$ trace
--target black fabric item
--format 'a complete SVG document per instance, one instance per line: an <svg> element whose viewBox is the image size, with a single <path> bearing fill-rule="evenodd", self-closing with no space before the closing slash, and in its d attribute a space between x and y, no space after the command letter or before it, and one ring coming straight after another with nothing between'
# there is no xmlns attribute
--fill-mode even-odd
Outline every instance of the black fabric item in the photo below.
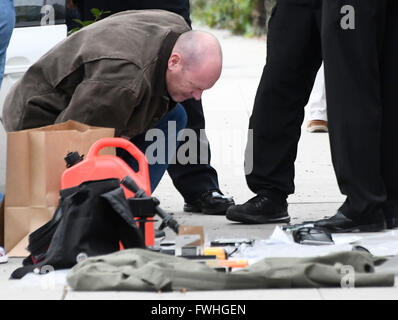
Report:
<svg viewBox="0 0 398 320"><path fill-rule="evenodd" d="M36 265L31 264L23 267L17 268L19 269L14 270L10 277L10 279L15 280L15 279L19 279L23 278L26 274L33 272L36 267Z"/></svg>
<svg viewBox="0 0 398 320"><path fill-rule="evenodd" d="M27 248L30 253L31 251L31 256L39 256L45 254L47 250L53 236L63 216L62 213L61 206L58 206L54 214L52 219L47 223L29 235L29 243ZM71 195L79 189L75 187L66 189L60 191L60 198L59 202L61 203L66 197Z"/></svg>
<svg viewBox="0 0 398 320"><path fill-rule="evenodd" d="M95 181L88 181L66 192L75 191L65 197L61 197L57 212L53 219L41 230L46 237L52 234L51 240L48 244L48 250L43 252L39 250L33 251L45 257L39 263L31 265L25 260L25 266L14 271L11 277L17 279L36 268L40 268L44 266L50 266L54 269L70 268L76 264L80 258L85 258L114 252L120 250L120 241L124 248L145 248L143 235L139 232L118 179L107 179ZM30 240L39 238L39 229ZM36 248L34 243L30 243L29 248ZM41 243L40 245L41 250L45 248Z"/></svg>

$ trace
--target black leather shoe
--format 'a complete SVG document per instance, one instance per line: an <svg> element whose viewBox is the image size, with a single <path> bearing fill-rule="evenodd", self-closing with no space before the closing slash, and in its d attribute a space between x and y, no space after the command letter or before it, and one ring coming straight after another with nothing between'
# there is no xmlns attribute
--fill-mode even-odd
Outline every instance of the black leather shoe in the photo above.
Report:
<svg viewBox="0 0 398 320"><path fill-rule="evenodd" d="M287 203L282 205L276 203L269 199L265 196L261 195L258 195L253 198L249 200L245 203L241 205L235 205L230 207L227 211L226 215L227 219L232 221L239 222L247 224L260 224L283 223L288 223L290 220L287 210Z"/></svg>
<svg viewBox="0 0 398 320"><path fill-rule="evenodd" d="M337 211L335 215L327 219L324 219L314 222L314 226L325 229L332 233L357 232L375 232L383 230L385 226L384 216L382 214L378 215L374 215L374 218L370 221L353 220L345 216L341 211Z"/></svg>
<svg viewBox="0 0 398 320"><path fill-rule="evenodd" d="M183 210L186 212L201 212L205 214L215 215L220 214L218 215L224 214L229 207L235 204L232 197L227 197L223 195L217 191L209 191L204 193L200 198L191 203L185 203Z"/></svg>

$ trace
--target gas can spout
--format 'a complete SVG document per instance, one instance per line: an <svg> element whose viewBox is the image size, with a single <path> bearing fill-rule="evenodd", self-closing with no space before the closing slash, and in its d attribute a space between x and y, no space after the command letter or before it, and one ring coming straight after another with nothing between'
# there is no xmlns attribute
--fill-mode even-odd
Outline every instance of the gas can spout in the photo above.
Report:
<svg viewBox="0 0 398 320"><path fill-rule="evenodd" d="M76 151L72 152L69 152L64 159L66 163L66 167L69 168L78 163L82 161L84 157L84 155L78 155L80 154Z"/></svg>

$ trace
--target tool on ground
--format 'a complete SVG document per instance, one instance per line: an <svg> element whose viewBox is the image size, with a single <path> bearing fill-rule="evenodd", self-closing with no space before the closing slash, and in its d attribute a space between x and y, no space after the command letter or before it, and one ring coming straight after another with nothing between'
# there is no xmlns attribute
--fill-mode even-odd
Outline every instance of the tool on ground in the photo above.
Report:
<svg viewBox="0 0 398 320"><path fill-rule="evenodd" d="M220 268L224 268L226 272L227 271L231 271L231 269L248 267L249 263L248 264L248 260L242 259L240 260L210 260L205 262L207 266L218 269Z"/></svg>
<svg viewBox="0 0 398 320"><path fill-rule="evenodd" d="M314 227L314 224L310 222L302 222L304 223L294 224L290 224L284 225L282 226L282 230L288 232L292 232L299 229L306 227Z"/></svg>
<svg viewBox="0 0 398 320"><path fill-rule="evenodd" d="M204 254L205 256L209 255L210 256L215 255L218 259L223 260L229 259L228 258L228 254L225 248L219 247L206 247L204 250Z"/></svg>
<svg viewBox="0 0 398 320"><path fill-rule="evenodd" d="M331 233L321 228L311 227L303 227L292 231L292 234L294 241L300 244L311 245L333 245L334 243Z"/></svg>
<svg viewBox="0 0 398 320"><path fill-rule="evenodd" d="M231 246L236 247L241 245L242 244L253 245L254 240L244 239L216 239L210 242L211 247L224 247Z"/></svg>
<svg viewBox="0 0 398 320"><path fill-rule="evenodd" d="M143 189L140 189L133 179L128 175L121 180L121 184L127 188L135 193L134 199L146 199L152 201L154 206L154 210L157 215L161 217L162 221L161 225L160 225L159 229L162 230L167 227L173 230L177 235L179 231L179 224L174 218L159 207L160 202L157 198L153 197L149 197Z"/></svg>
<svg viewBox="0 0 398 320"><path fill-rule="evenodd" d="M196 226L182 225L179 229L178 234L176 238L175 253L177 256L204 255L204 242L205 244L204 231L203 226Z"/></svg>

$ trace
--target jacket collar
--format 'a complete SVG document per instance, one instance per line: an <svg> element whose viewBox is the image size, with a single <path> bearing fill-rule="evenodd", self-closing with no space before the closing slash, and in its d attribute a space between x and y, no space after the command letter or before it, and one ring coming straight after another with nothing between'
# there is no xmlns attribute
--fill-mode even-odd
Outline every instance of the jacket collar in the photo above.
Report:
<svg viewBox="0 0 398 320"><path fill-rule="evenodd" d="M167 34L167 35L158 53L158 60L153 77L154 81L154 85L153 96L165 96L171 99L167 90L166 81L166 74L168 62L170 56L173 48L180 34L172 31Z"/></svg>

